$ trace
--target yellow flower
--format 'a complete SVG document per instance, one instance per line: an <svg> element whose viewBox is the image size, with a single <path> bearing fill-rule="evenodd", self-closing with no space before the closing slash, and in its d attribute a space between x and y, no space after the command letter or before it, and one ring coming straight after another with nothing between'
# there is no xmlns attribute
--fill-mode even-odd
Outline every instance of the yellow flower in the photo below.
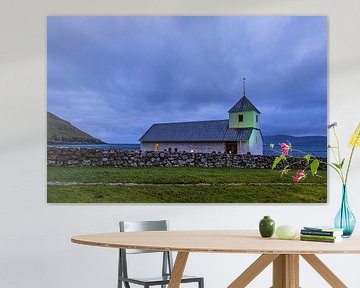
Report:
<svg viewBox="0 0 360 288"><path fill-rule="evenodd" d="M360 147L360 121L356 129L352 135L351 140L350 138L349 146L354 147L352 146L359 147Z"/></svg>

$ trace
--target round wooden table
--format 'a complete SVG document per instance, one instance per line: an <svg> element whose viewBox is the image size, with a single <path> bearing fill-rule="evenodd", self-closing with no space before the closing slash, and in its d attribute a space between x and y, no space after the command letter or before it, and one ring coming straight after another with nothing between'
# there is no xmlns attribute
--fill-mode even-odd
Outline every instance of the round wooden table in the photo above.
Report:
<svg viewBox="0 0 360 288"><path fill-rule="evenodd" d="M341 288L347 286L314 254L333 254L360 253L360 237L357 235L338 243L327 243L302 241L298 239L288 240L281 240L274 238L262 238L256 230L217 230L211 231L202 230L192 231L131 232L103 233L75 236L70 240L75 243L94 246L133 249L167 251L174 251L178 252L168 288L178 288L183 274L188 256L190 252L229 253L263 254L253 263L236 279L227 288L236 288L245 287L270 264L273 263L273 288L299 288L299 256L301 255L332 287Z"/></svg>

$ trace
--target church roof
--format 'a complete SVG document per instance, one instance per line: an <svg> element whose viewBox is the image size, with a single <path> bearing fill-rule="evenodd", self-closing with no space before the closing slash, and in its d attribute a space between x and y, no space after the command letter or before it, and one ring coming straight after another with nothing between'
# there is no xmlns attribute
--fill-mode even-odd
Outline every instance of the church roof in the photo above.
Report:
<svg viewBox="0 0 360 288"><path fill-rule="evenodd" d="M249 140L252 132L253 128L229 128L229 120L214 120L212 121L179 122L177 123L167 123L153 124L138 141L145 142L215 142L234 141Z"/></svg>
<svg viewBox="0 0 360 288"><path fill-rule="evenodd" d="M259 113L260 115L260 112L250 101L246 96L244 96L227 112L231 113L233 112L250 111L255 111Z"/></svg>

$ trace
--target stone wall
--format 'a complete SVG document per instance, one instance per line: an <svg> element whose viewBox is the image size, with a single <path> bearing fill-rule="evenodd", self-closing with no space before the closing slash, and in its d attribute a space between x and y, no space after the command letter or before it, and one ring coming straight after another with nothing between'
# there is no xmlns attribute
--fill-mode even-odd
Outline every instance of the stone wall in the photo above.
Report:
<svg viewBox="0 0 360 288"><path fill-rule="evenodd" d="M275 157L271 156L243 155L232 155L220 153L210 153L162 152L113 150L89 148L62 148L48 147L48 151L47 162L48 166L101 166L124 167L227 167L250 168L271 168L273 162ZM292 168L302 168L306 163L306 159L296 158L288 158L288 164L300 161L299 164L292 166ZM326 164L320 164L321 170L326 168ZM277 165L282 169L284 163Z"/></svg>

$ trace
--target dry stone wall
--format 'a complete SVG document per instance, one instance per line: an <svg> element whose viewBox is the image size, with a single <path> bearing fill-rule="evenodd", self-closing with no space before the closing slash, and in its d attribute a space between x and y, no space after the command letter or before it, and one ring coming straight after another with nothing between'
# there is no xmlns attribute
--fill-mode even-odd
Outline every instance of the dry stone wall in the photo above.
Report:
<svg viewBox="0 0 360 288"><path fill-rule="evenodd" d="M176 152L132 151L104 149L88 148L64 148L48 147L47 162L48 166L100 166L123 167L227 167L250 168L271 168L273 162L275 157L271 156L245 155L232 155L220 153L198 153ZM288 158L288 164L299 162L291 168L301 168L306 164L306 160L299 158ZM319 169L326 169L326 164L321 164ZM285 163L282 163L277 166L280 168L284 167Z"/></svg>

